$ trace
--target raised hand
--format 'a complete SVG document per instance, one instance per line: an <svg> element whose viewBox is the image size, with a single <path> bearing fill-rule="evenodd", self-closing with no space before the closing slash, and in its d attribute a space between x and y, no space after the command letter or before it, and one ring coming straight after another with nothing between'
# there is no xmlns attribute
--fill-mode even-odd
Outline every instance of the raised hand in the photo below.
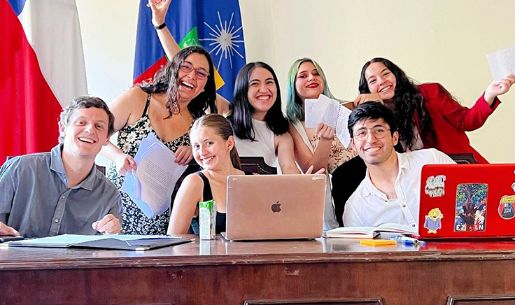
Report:
<svg viewBox="0 0 515 305"><path fill-rule="evenodd" d="M511 87L515 82L515 75L510 75L506 77L506 78L494 81L486 88L484 96L485 100L490 104L492 103L495 98L496 97L500 95L504 94L509 91Z"/></svg>
<svg viewBox="0 0 515 305"><path fill-rule="evenodd" d="M169 7L171 3L171 0L148 0L148 2L147 6L151 8L152 14L152 22L154 26L158 26L164 23L165 22L165 18Z"/></svg>

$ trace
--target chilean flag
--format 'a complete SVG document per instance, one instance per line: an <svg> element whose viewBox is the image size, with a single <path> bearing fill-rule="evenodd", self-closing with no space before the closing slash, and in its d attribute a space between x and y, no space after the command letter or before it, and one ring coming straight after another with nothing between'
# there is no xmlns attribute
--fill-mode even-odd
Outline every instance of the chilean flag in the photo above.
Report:
<svg viewBox="0 0 515 305"><path fill-rule="evenodd" d="M79 20L75 0L0 0L0 35L2 43L0 50L0 108L4 112L0 121L0 165L4 162L6 157L49 150L58 143L58 122L60 111L68 105L74 96L87 94L86 76Z"/></svg>
<svg viewBox="0 0 515 305"><path fill-rule="evenodd" d="M231 101L233 97L233 87L236 76L240 69L246 63L243 30L238 0L172 0L165 20L168 27L180 48L195 45L202 45L211 55L215 68L215 80L219 94ZM148 0L140 0L134 70L134 84L151 79L159 68L166 64L167 60L151 21L151 10L147 6Z"/></svg>

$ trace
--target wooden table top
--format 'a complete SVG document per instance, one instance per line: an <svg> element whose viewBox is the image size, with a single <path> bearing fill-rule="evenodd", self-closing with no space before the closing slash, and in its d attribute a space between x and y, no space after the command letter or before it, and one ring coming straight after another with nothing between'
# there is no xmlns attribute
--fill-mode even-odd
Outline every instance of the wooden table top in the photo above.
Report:
<svg viewBox="0 0 515 305"><path fill-rule="evenodd" d="M358 240L347 240L335 238L298 241L273 241L229 242L218 236L216 240L208 241L194 240L190 243L146 251L93 250L89 249L9 247L5 244L0 244L0 270L77 269L125 267L148 267L201 265L252 264L341 262L416 261L471 260L515 260L515 241L478 241L428 242L422 247L389 246L373 247L360 245ZM194 239L193 235L185 237Z"/></svg>

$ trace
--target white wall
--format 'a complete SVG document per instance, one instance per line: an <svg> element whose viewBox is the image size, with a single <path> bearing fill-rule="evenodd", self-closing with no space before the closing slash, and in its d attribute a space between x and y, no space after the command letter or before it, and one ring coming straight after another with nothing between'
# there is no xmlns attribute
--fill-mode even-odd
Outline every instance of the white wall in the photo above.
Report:
<svg viewBox="0 0 515 305"><path fill-rule="evenodd" d="M132 86L132 80L138 9L139 0L76 0L80 20L84 50L89 94L99 96L109 102L124 90Z"/></svg>
<svg viewBox="0 0 515 305"><path fill-rule="evenodd" d="M353 99L356 95L360 70L364 62L373 57L380 56L389 58L406 71L408 75L420 82L439 81L464 104L470 107L491 81L485 55L497 49L515 46L515 27L512 20L515 9L515 1L507 0L434 0L422 1L400 0L381 1L377 0L329 0L319 1L297 0L240 0L246 45L247 61L262 60L273 66L277 73L284 93L287 72L294 59L306 56L317 60L322 66L328 78L331 89L336 96L343 99ZM138 0L77 0L82 28L90 93L110 100L131 84ZM515 89L501 98L504 102L492 116L484 127L469 134L474 147L492 162L515 162L514 126L510 120L515 114Z"/></svg>

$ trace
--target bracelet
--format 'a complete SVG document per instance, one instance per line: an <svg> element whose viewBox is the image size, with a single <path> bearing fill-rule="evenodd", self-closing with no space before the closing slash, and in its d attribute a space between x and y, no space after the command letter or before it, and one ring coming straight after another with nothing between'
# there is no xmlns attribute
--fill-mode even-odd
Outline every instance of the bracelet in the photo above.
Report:
<svg viewBox="0 0 515 305"><path fill-rule="evenodd" d="M163 21L163 23L157 26L155 26L153 27L157 30L160 30L166 27L167 26L165 21L164 23Z"/></svg>

